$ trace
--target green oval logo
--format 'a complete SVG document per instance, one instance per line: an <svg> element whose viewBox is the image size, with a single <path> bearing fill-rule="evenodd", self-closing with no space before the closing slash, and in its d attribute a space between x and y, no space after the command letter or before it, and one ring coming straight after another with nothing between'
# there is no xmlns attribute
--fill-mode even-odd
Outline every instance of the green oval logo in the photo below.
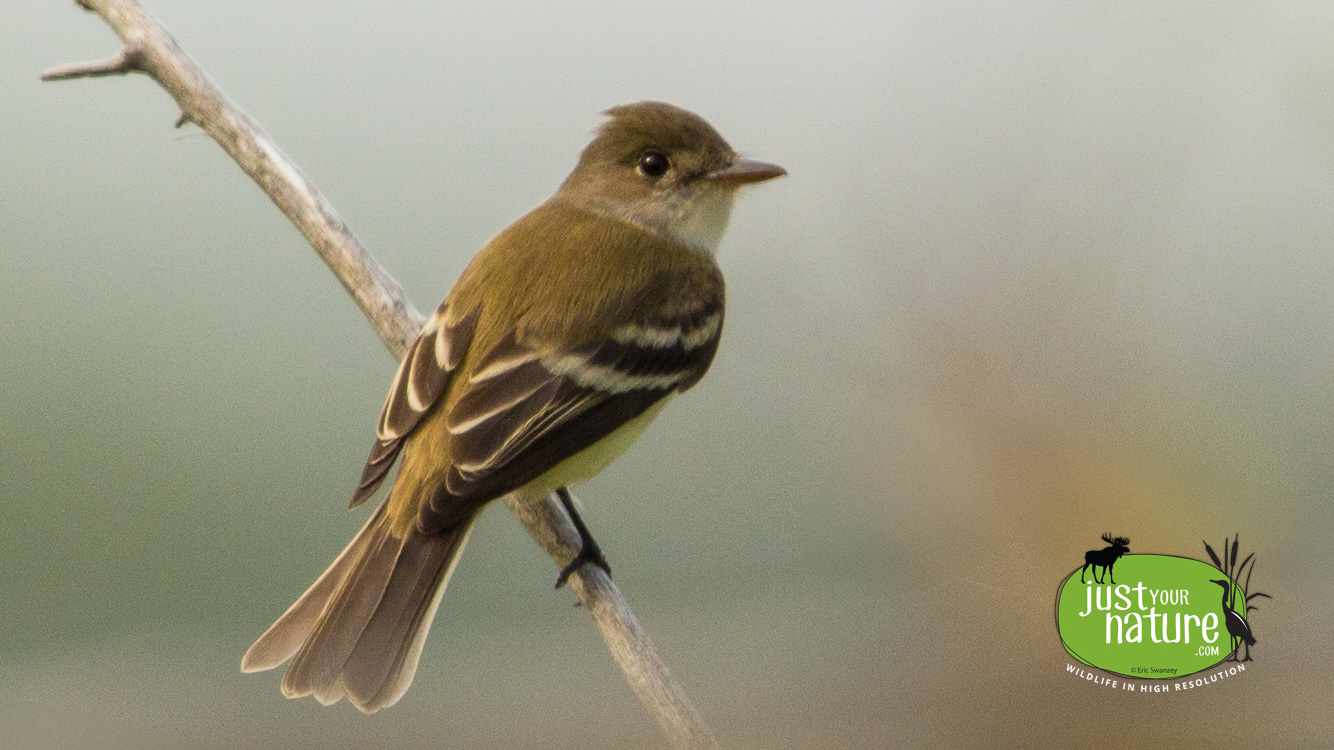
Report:
<svg viewBox="0 0 1334 750"><path fill-rule="evenodd" d="M1091 564L1074 570L1059 586L1056 607L1057 628L1066 651L1084 664L1123 676L1142 679L1170 679L1205 670L1229 658L1237 644L1227 628L1228 612L1245 611L1246 604L1240 588L1217 568L1198 560L1167 555L1122 553L1114 561L1114 578L1104 570L1099 583L1098 569Z"/></svg>

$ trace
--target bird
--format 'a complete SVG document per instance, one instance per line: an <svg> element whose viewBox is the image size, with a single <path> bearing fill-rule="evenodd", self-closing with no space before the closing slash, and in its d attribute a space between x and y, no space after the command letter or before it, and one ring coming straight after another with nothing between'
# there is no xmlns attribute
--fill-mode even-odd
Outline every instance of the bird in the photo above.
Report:
<svg viewBox="0 0 1334 750"><path fill-rule="evenodd" d="M243 672L268 671L290 660L280 686L288 699L312 695L326 706L345 698L367 714L397 703L413 680L432 619L483 507L505 496L529 503L556 494L581 535L581 551L557 577L557 589L585 563L611 568L574 507L568 488L598 473L634 442L669 400L700 382L715 356L724 324L725 286L715 255L739 188L787 174L780 166L740 156L706 120L674 105L647 101L613 107L569 175L550 198L499 233L474 257L400 362L378 422L375 439L349 506L354 508L375 494L397 461L400 470L382 502L334 562L243 655Z"/></svg>
<svg viewBox="0 0 1334 750"><path fill-rule="evenodd" d="M1231 637L1231 659L1236 660L1236 651L1243 641L1246 645L1245 658L1238 661L1250 661L1249 646L1257 643L1246 620L1229 606L1232 583L1226 580L1217 580L1212 578L1210 582L1220 585L1223 589L1222 599L1223 615L1226 627Z"/></svg>

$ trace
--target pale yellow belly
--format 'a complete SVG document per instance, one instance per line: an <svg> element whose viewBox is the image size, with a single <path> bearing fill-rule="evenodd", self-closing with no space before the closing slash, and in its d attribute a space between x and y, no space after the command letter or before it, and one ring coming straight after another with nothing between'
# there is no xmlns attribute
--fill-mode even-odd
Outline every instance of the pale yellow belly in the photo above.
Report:
<svg viewBox="0 0 1334 750"><path fill-rule="evenodd" d="M582 482L598 474L623 453L635 442L672 397L668 396L660 400L639 416L627 422L601 440L558 464L525 486L522 490L544 495L561 487Z"/></svg>

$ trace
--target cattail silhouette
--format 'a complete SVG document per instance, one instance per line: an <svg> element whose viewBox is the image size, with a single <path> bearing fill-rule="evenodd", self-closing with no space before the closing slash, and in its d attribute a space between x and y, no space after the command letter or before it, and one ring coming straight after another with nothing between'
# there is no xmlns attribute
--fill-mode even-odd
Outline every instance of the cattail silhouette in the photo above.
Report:
<svg viewBox="0 0 1334 750"><path fill-rule="evenodd" d="M1251 632L1248 619L1252 611L1259 610L1258 606L1250 604L1251 600L1261 597L1273 599L1266 593L1249 591L1250 579L1254 569L1254 553L1249 554L1238 566L1237 560L1239 551L1239 534L1231 540L1230 549L1227 539L1222 546L1223 556L1222 561L1208 543L1204 543L1205 550L1216 567L1225 574L1226 580L1210 580L1224 587L1222 599L1224 621L1232 640L1231 660L1240 661L1250 661L1249 646L1255 644L1256 640ZM1245 608L1245 614L1240 614L1230 607L1231 585L1239 588ZM1237 659L1236 652L1242 642L1246 643L1245 658ZM1243 571L1246 573L1244 586L1231 582L1239 580Z"/></svg>

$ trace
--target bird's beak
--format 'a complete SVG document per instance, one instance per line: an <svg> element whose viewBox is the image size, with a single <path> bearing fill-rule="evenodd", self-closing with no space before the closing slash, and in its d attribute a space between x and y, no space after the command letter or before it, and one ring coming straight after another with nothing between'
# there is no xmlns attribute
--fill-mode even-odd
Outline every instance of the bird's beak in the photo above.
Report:
<svg viewBox="0 0 1334 750"><path fill-rule="evenodd" d="M706 179L717 184L737 186L765 181L788 174L786 170L776 165L749 159L739 158L727 167L712 172L706 175Z"/></svg>

